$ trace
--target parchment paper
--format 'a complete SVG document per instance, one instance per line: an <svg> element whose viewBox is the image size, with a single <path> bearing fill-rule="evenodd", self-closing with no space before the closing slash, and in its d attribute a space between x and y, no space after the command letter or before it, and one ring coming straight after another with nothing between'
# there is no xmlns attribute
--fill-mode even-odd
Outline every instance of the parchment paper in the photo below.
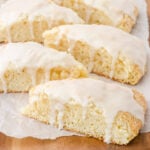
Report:
<svg viewBox="0 0 150 150"><path fill-rule="evenodd" d="M28 102L28 94L24 94L22 93L20 94L0 94L0 132L1 132L9 136L15 137L18 138L29 137L34 137L42 139L54 139L61 136L66 136L77 135L77 134L61 130L61 131L49 125L44 124L29 118L23 117L20 113L20 109L25 106ZM140 11L140 18L139 16L138 22L132 33L133 34L141 38L146 42L147 46L148 47L148 37L149 35L148 20L146 8L146 4L144 0L136 0ZM148 104L149 109L148 110L146 116L145 126L143 127L142 132L149 132L150 130L150 49L148 48L148 71L146 75L143 79L135 88L142 92L145 96ZM91 77L101 79L106 81L107 82L113 82L117 84L120 84L116 82L102 77L100 77L92 74ZM0 6L2 1L4 1L5 0L0 0ZM125 85L123 86L127 86L129 85Z"/></svg>

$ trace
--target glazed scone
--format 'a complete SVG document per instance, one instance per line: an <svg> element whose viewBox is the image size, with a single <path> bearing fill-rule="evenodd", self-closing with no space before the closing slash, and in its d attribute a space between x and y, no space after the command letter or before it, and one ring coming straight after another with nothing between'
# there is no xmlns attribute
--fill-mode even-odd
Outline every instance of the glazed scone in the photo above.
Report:
<svg viewBox="0 0 150 150"><path fill-rule="evenodd" d="M70 79L58 81L51 81L45 84L35 87L30 91L29 96L29 104L22 109L22 114L40 121L58 127L59 129L63 129L73 131L104 140L105 142L110 143L120 144L121 145L129 143L133 138L137 136L144 122L144 117L146 109L146 103L143 95L136 91L120 86L114 84L110 84L102 81L88 78L82 79Z"/></svg>
<svg viewBox="0 0 150 150"><path fill-rule="evenodd" d="M85 77L87 76L87 72L83 65L78 62L70 55L64 52L59 52L53 49L46 48L40 44L33 42L27 42L25 43L11 43L0 46L0 57L1 55L0 64L0 92L28 92L31 87L41 83L44 83L50 80L56 80L68 78L78 78Z"/></svg>
<svg viewBox="0 0 150 150"><path fill-rule="evenodd" d="M72 9L78 13L80 17L84 19L86 23L95 24L101 24L114 26L119 28L127 32L130 32L135 24L136 24L136 22L138 14L138 9L136 5L134 0L50 0L48 1L52 1L62 6L64 6L68 7Z"/></svg>
<svg viewBox="0 0 150 150"><path fill-rule="evenodd" d="M53 27L58 26L64 24L78 24L83 23L83 20L72 10L68 8L62 7L55 4L51 4L46 0L9 0L0 7L0 42L20 42L31 41L42 42L42 34L45 30L50 29Z"/></svg>
<svg viewBox="0 0 150 150"><path fill-rule="evenodd" d="M146 53L146 44L140 39L121 30L113 27L102 25L63 25L65 26L60 26L48 31L44 32L44 44L49 47L55 48L62 51L67 51L73 55L77 60L81 62L88 67L89 71L97 74L105 76L124 83L135 84L139 82L139 81L145 73L146 69L147 54Z"/></svg>

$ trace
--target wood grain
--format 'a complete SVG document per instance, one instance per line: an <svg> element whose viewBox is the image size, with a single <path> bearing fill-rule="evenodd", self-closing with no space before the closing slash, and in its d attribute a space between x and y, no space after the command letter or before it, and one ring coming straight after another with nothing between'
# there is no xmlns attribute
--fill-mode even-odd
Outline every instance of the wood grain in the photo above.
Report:
<svg viewBox="0 0 150 150"><path fill-rule="evenodd" d="M48 150L46 149L55 150L149 150L150 148L150 133L148 134L142 134L140 135L133 141L127 146L120 146L109 144L110 145L105 144L102 142L93 138L79 137L75 136L71 137L65 137L59 138L55 140L40 140L32 138L18 139L8 137L2 134L0 136L0 150L34 150L32 149L41 150Z"/></svg>
<svg viewBox="0 0 150 150"><path fill-rule="evenodd" d="M148 15L150 19L150 0L147 0L148 6Z"/></svg>
<svg viewBox="0 0 150 150"><path fill-rule="evenodd" d="M71 137L65 137L59 138L55 140L41 140L32 138L18 139L9 137L2 134L0 134L0 150L34 150L32 149L41 150L48 150L46 149L55 150L150 150L150 133L145 133L147 134L141 134L127 146L119 146L110 144L110 145L105 144L102 142L93 138L79 137L75 136ZM149 8L148 11L149 21L150 19L150 0L147 0Z"/></svg>

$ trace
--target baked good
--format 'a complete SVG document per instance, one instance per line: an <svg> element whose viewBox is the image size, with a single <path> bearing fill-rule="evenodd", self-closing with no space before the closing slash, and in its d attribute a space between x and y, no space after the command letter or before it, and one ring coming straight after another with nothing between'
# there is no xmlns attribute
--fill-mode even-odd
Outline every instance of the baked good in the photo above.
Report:
<svg viewBox="0 0 150 150"><path fill-rule="evenodd" d="M145 42L138 38L123 31L113 27L102 25L63 25L65 26L60 26L48 31L44 32L44 44L49 47L55 48L62 51L67 51L73 55L77 60L81 62L88 67L89 71L97 74L105 76L124 83L134 84L138 83L141 78L145 73L146 69L146 63L147 59Z"/></svg>
<svg viewBox="0 0 150 150"><path fill-rule="evenodd" d="M130 32L135 24L136 24L136 22L138 14L138 9L134 0L50 0L48 1L52 1L62 6L65 6L70 8L77 12L80 17L84 19L86 23L95 24L101 24L114 26L119 28L127 32Z"/></svg>
<svg viewBox="0 0 150 150"><path fill-rule="evenodd" d="M64 52L59 52L53 49L46 48L40 44L33 42L28 42L24 43L11 43L0 46L0 57L1 55L0 64L0 92L27 92L31 87L41 83L45 83L46 81L63 79L71 77L71 78L75 78L86 77L87 75L86 69L70 55Z"/></svg>
<svg viewBox="0 0 150 150"><path fill-rule="evenodd" d="M50 29L55 26L66 24L83 23L83 21L75 12L68 8L62 7L55 4L51 4L46 0L9 0L0 7L0 42L20 42L31 41L42 42L42 34L45 30Z"/></svg>
<svg viewBox="0 0 150 150"><path fill-rule="evenodd" d="M22 114L48 124L58 127L59 129L63 129L72 131L94 137L99 139L103 139L105 142L110 143L120 144L121 145L129 143L135 136L137 136L144 122L144 116L146 108L146 103L143 95L138 92L115 84L111 84L98 80L87 78L82 79L70 79L58 81L49 81L48 83L35 87L30 91L29 96L29 103L26 107L22 109Z"/></svg>

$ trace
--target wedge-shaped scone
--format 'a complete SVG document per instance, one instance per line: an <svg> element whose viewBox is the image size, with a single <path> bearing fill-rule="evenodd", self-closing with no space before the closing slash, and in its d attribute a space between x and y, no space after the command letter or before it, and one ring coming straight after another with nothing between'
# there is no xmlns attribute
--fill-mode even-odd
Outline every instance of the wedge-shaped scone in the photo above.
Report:
<svg viewBox="0 0 150 150"><path fill-rule="evenodd" d="M63 51L67 51L73 55L77 60L81 62L89 68L89 71L93 72L97 74L105 76L121 82L132 84L138 83L141 78L144 74L146 69L146 62L147 58L146 51L146 47L144 42L138 38L113 27L102 25L65 25L58 27L52 29L52 30L44 32L44 44L49 47L56 48Z"/></svg>
<svg viewBox="0 0 150 150"><path fill-rule="evenodd" d="M38 120L42 122L50 124L59 127L57 128L73 131L97 138L102 139L107 143L126 144L130 142L135 136L137 136L144 122L144 116L146 108L146 103L143 95L136 91L123 87L114 84L110 84L102 81L88 78L79 79L55 81L51 81L45 84L37 86L30 91L29 98L29 105L22 109L22 113L27 116Z"/></svg>
<svg viewBox="0 0 150 150"><path fill-rule="evenodd" d="M134 0L50 0L48 1L52 1L62 6L65 6L70 8L74 10L78 13L80 17L84 19L86 23L95 24L103 24L108 25L115 26L124 30L125 31L130 32L136 22L138 14L138 10Z"/></svg>
<svg viewBox="0 0 150 150"><path fill-rule="evenodd" d="M50 29L55 26L61 25L64 24L72 24L76 23L78 24L83 23L83 21L75 12L68 8L62 7L55 4L51 4L46 0L8 0L7 2L3 4L0 8L0 42L18 42L31 41L42 42L42 34L45 30Z"/></svg>
<svg viewBox="0 0 150 150"><path fill-rule="evenodd" d="M47 48L37 43L32 42L29 42L25 43L12 43L1 46L0 47L0 58L1 56L0 63L0 92L27 92L31 87L41 83L45 83L46 81L53 80L63 79L71 77L72 78L74 78L87 77L86 68L82 67L84 66L78 62L70 55L64 52L59 52L55 50Z"/></svg>

